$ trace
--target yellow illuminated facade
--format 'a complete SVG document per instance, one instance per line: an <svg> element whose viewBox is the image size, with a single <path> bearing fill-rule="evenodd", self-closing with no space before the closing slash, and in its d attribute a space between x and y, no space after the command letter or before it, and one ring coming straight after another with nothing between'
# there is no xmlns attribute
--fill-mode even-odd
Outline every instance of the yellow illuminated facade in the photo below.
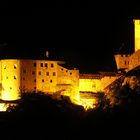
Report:
<svg viewBox="0 0 140 140"><path fill-rule="evenodd" d="M139 50L140 48L140 20L136 19L135 21L134 19L134 26L135 24L134 32L135 38L134 36L135 42L135 52Z"/></svg>
<svg viewBox="0 0 140 140"><path fill-rule="evenodd" d="M100 72L97 74L80 74L78 69L68 69L62 66L63 62L59 61L41 60L14 59L4 59L0 61L0 89L1 93L0 96L2 100L16 100L20 99L20 95L26 92L31 92L38 93L42 92L46 94L50 94L51 95L57 93L63 95L69 96L72 102L77 104L82 105L87 109L90 108L94 108L97 101L94 97L82 97L82 94L88 93L93 94L91 93L96 93L102 91L113 82L121 76L119 73L107 72ZM135 30L135 52L132 54L115 54L116 65L118 70L123 70L127 71L131 70L140 65L140 20L134 20ZM1 108L3 105L1 103Z"/></svg>

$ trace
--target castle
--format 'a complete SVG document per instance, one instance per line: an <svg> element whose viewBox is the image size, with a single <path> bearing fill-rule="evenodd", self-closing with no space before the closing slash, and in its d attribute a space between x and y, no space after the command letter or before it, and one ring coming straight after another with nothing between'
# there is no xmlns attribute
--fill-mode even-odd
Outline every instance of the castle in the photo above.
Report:
<svg viewBox="0 0 140 140"><path fill-rule="evenodd" d="M63 62L61 61L39 60L17 59L3 59L1 60L0 61L0 73L1 95L1 99L4 100L16 100L20 98L20 94L23 93L28 92L32 92L36 93L43 92L46 94L50 94L59 93L63 95L71 96L76 99L77 94L97 92L100 91L104 91L105 88L121 76L121 73L117 72L100 72L97 74L81 74L78 69L68 69L62 66ZM134 29L135 33L135 52L132 54L116 54L115 57L117 68L117 70L123 70L127 72L135 68L140 65L140 20L134 20L134 25L135 25Z"/></svg>

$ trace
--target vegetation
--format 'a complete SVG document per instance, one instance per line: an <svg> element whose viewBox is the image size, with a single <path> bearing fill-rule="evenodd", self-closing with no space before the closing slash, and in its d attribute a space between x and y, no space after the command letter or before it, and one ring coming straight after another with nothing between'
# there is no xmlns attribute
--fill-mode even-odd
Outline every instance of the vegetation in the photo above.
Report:
<svg viewBox="0 0 140 140"><path fill-rule="evenodd" d="M10 113L1 113L0 118L0 123L4 130L8 128L8 130L10 129L12 133L16 131L23 136L27 133L32 138L37 136L41 139L49 137L52 139L56 137L56 134L59 139L64 139L82 138L86 138L95 137L99 139L100 137L109 138L113 134L115 138L119 139L120 137L124 138L132 136L133 138L136 136L137 128L140 124L139 125L140 111L140 95L137 89L132 89L127 84L119 88L113 90L115 94L114 95L112 91L109 96L101 92L97 94L98 104L96 109L85 112L84 107L73 104L68 97L55 95L53 96L44 95L43 93L30 93L22 94L21 99L19 103L15 108L10 110ZM112 100L114 101L114 105L112 107Z"/></svg>

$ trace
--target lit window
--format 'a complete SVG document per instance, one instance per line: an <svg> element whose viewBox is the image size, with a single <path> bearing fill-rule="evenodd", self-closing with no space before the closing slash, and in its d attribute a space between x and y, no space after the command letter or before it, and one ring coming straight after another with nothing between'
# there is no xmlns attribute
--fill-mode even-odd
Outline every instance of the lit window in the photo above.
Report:
<svg viewBox="0 0 140 140"><path fill-rule="evenodd" d="M57 75L55 74L57 73L53 72L53 76Z"/></svg>
<svg viewBox="0 0 140 140"><path fill-rule="evenodd" d="M48 65L49 64L45 63L45 67L48 67Z"/></svg>
<svg viewBox="0 0 140 140"><path fill-rule="evenodd" d="M14 69L18 68L17 67L16 63L15 65L14 63Z"/></svg>
<svg viewBox="0 0 140 140"><path fill-rule="evenodd" d="M54 64L51 64L51 67L54 67Z"/></svg>
<svg viewBox="0 0 140 140"><path fill-rule="evenodd" d="M36 67L36 62L35 63L34 61L33 66Z"/></svg>
<svg viewBox="0 0 140 140"><path fill-rule="evenodd" d="M47 72L46 75L49 76L49 72Z"/></svg>
<svg viewBox="0 0 140 140"><path fill-rule="evenodd" d="M38 74L41 75L41 71L40 70Z"/></svg>
<svg viewBox="0 0 140 140"><path fill-rule="evenodd" d="M43 63L41 63L40 66L43 67Z"/></svg>
<svg viewBox="0 0 140 140"><path fill-rule="evenodd" d="M50 83L52 83L52 80L50 80Z"/></svg>
<svg viewBox="0 0 140 140"><path fill-rule="evenodd" d="M35 75L35 71L32 71L32 75Z"/></svg>

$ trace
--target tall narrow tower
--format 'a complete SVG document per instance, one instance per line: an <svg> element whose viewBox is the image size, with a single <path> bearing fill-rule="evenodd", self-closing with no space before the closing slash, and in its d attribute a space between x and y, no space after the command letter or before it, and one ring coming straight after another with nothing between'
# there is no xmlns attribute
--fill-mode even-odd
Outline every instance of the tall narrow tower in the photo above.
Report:
<svg viewBox="0 0 140 140"><path fill-rule="evenodd" d="M140 19L135 19L134 22L134 40L135 52L140 49Z"/></svg>

